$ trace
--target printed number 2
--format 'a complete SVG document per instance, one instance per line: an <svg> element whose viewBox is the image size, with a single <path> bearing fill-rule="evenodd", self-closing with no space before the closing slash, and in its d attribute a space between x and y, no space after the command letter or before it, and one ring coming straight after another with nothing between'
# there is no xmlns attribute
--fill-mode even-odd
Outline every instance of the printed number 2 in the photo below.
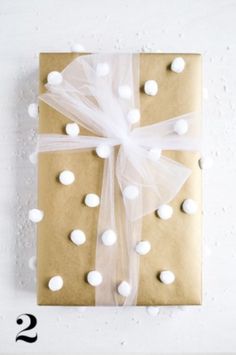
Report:
<svg viewBox="0 0 236 355"><path fill-rule="evenodd" d="M23 317L26 316L29 318L29 325L18 333L15 341L21 340L26 342L31 343L36 342L38 335L37 337L37 332L35 336L29 336L25 335L25 334L25 332L34 328L35 328L36 324L37 324L37 320L35 316L31 314L21 314L21 315L17 317L16 321L18 325L24 324L23 323Z"/></svg>

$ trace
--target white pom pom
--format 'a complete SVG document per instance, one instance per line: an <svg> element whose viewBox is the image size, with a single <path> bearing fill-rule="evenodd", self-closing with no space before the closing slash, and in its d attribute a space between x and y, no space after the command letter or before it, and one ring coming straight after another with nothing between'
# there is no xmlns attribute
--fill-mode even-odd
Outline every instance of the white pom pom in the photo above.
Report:
<svg viewBox="0 0 236 355"><path fill-rule="evenodd" d="M94 271L90 271L87 276L87 280L90 285L95 287L100 285L102 283L103 279L102 275L101 274L101 273L95 270Z"/></svg>
<svg viewBox="0 0 236 355"><path fill-rule="evenodd" d="M85 200L85 204L89 207L96 207L100 204L100 200L99 196L93 193L90 193L86 195Z"/></svg>
<svg viewBox="0 0 236 355"><path fill-rule="evenodd" d="M139 188L134 185L128 185L128 187L127 185L123 191L123 194L125 198L129 200L133 200L137 198L139 194Z"/></svg>
<svg viewBox="0 0 236 355"><path fill-rule="evenodd" d="M140 117L141 117L139 109L132 109L128 112L127 117L127 118L130 123L130 124L134 124L140 121Z"/></svg>
<svg viewBox="0 0 236 355"><path fill-rule="evenodd" d="M82 230L78 229L73 230L70 234L70 238L73 243L79 246L80 245L84 244L86 240L86 238L85 234Z"/></svg>
<svg viewBox="0 0 236 355"><path fill-rule="evenodd" d="M71 51L75 53L77 53L84 52L85 50L84 46L79 43L73 43L71 47Z"/></svg>
<svg viewBox="0 0 236 355"><path fill-rule="evenodd" d="M37 162L38 153L36 152L34 152L29 155L29 159L32 164L36 164Z"/></svg>
<svg viewBox="0 0 236 355"><path fill-rule="evenodd" d="M38 104L36 103L31 103L28 107L28 113L30 117L34 118L38 118Z"/></svg>
<svg viewBox="0 0 236 355"><path fill-rule="evenodd" d="M188 129L188 122L184 119L180 119L176 121L174 125L174 132L179 135L183 135L187 133Z"/></svg>
<svg viewBox="0 0 236 355"><path fill-rule="evenodd" d="M59 180L61 184L66 185L71 185L75 180L75 178L74 173L68 170L66 170L62 171L59 175Z"/></svg>
<svg viewBox="0 0 236 355"><path fill-rule="evenodd" d="M157 211L156 210L157 215L160 219L167 220L171 218L173 214L173 209L170 205L164 204L160 206Z"/></svg>
<svg viewBox="0 0 236 355"><path fill-rule="evenodd" d="M173 283L175 280L175 276L173 272L168 270L164 270L166 271L161 271L160 275L159 277L161 282L168 285Z"/></svg>
<svg viewBox="0 0 236 355"><path fill-rule="evenodd" d="M100 145L96 147L96 152L99 157L105 159L109 157L111 153L111 147L109 145L105 144L100 144Z"/></svg>
<svg viewBox="0 0 236 355"><path fill-rule="evenodd" d="M160 311L160 307L156 306L148 306L146 309L148 314L151 316L156 316L158 315Z"/></svg>
<svg viewBox="0 0 236 355"><path fill-rule="evenodd" d="M144 87L144 91L147 95L154 96L157 94L158 90L158 85L156 81L154 80L149 80L145 82Z"/></svg>
<svg viewBox="0 0 236 355"><path fill-rule="evenodd" d="M80 129L77 123L68 123L67 125L66 123L65 131L67 135L72 136L74 137L79 135L80 131Z"/></svg>
<svg viewBox="0 0 236 355"><path fill-rule="evenodd" d="M49 73L47 77L47 81L49 85L57 86L61 84L63 80L62 74L60 72L56 71L53 71Z"/></svg>
<svg viewBox="0 0 236 355"><path fill-rule="evenodd" d="M141 241L137 243L135 248L136 252L140 255L146 255L151 249L151 245L149 241Z"/></svg>
<svg viewBox="0 0 236 355"><path fill-rule="evenodd" d="M34 271L35 269L36 271L36 263L37 259L36 261L36 256L33 256L29 259L28 264L29 268Z"/></svg>
<svg viewBox="0 0 236 355"><path fill-rule="evenodd" d="M212 167L213 163L213 162L212 158L208 157L201 157L199 160L199 164L200 168L206 170L204 169L208 169Z"/></svg>
<svg viewBox="0 0 236 355"><path fill-rule="evenodd" d="M148 154L148 158L151 160L156 162L157 161L160 159L162 152L162 150L158 148L153 148L149 150Z"/></svg>
<svg viewBox="0 0 236 355"><path fill-rule="evenodd" d="M119 85L118 91L119 97L125 99L130 99L132 95L132 91L130 87L131 86L125 85L121 85L120 87Z"/></svg>
<svg viewBox="0 0 236 355"><path fill-rule="evenodd" d="M128 297L129 296L131 291L131 287L129 283L125 281L123 281L118 285L117 290L120 295L124 297Z"/></svg>
<svg viewBox="0 0 236 355"><path fill-rule="evenodd" d="M59 291L63 286L63 280L61 276L58 275L53 277L49 280L48 286L51 291Z"/></svg>
<svg viewBox="0 0 236 355"><path fill-rule="evenodd" d="M171 65L171 69L173 72L180 73L185 69L185 62L183 58L181 57L177 57L172 61Z"/></svg>
<svg viewBox="0 0 236 355"><path fill-rule="evenodd" d="M37 223L41 221L42 220L44 215L43 211L42 211L38 209L31 209L29 212L28 216L30 221L34 222L32 223Z"/></svg>
<svg viewBox="0 0 236 355"><path fill-rule="evenodd" d="M182 205L182 210L187 214L192 215L196 213L198 208L197 203L192 199L188 199L184 200L184 201Z"/></svg>
<svg viewBox="0 0 236 355"><path fill-rule="evenodd" d="M98 63L96 67L96 75L99 77L103 77L108 75L110 71L110 67L108 63L104 62L105 63Z"/></svg>
<svg viewBox="0 0 236 355"><path fill-rule="evenodd" d="M104 232L103 233L101 237L102 243L106 246L111 246L115 244L117 239L117 235L116 234L113 230L109 229Z"/></svg>

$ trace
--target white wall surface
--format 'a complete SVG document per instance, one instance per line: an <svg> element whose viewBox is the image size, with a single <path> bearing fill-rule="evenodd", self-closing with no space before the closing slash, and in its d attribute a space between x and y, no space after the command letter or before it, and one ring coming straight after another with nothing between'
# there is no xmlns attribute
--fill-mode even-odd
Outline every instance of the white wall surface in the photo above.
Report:
<svg viewBox="0 0 236 355"><path fill-rule="evenodd" d="M0 352L60 352L85 351L156 352L185 352L236 351L236 229L235 225L236 211L236 116L236 45L235 41L236 23L236 0L230 0L114 0L17 0L0 0L0 220ZM152 318L144 308L132 308L114 309L110 308L40 307L36 305L34 272L28 268L28 260L35 252L34 229L27 219L28 210L35 204L34 183L34 168L28 159L36 140L36 120L27 116L27 105L37 99L38 52L43 51L69 51L72 42L79 42L89 51L134 51L201 52L204 57L204 87L208 89L208 99L204 101L204 127L206 142L206 154L212 158L214 163L212 168L204 171L204 294L203 307L162 307L158 316ZM21 328L16 322L16 316L28 312L37 316L38 341L33 344L15 341L16 334Z"/></svg>

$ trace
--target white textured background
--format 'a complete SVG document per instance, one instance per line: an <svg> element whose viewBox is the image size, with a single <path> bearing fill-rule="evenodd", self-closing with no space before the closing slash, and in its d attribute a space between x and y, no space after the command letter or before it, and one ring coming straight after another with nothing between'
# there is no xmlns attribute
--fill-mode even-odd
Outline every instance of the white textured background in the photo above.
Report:
<svg viewBox="0 0 236 355"><path fill-rule="evenodd" d="M236 101L236 45L235 41L236 23L236 0L139 0L135 1L89 0L0 0L0 193L1 197L0 216L0 352L73 351L144 351L174 351L185 352L236 351L236 229L235 225L236 173ZM206 144L206 152L214 161L213 168L204 171L204 245L204 302L202 307L186 307L161 308L160 314L154 318L148 315L145 308L117 309L106 308L86 310L72 307L36 307L34 272L28 268L28 259L35 254L34 229L27 219L28 209L34 206L34 168L27 159L34 146L37 121L27 116L27 105L37 98L38 52L43 51L69 51L72 42L79 42L89 51L131 51L200 52L204 55L204 87L208 88L209 96L204 102L204 120ZM35 314L38 319L38 341L34 345L15 341L16 333L22 328L15 323L17 315L27 312Z"/></svg>

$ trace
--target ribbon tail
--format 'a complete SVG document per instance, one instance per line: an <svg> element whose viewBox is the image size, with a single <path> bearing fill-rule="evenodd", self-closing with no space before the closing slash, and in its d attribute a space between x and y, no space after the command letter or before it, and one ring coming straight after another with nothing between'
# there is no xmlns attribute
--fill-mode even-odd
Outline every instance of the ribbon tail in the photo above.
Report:
<svg viewBox="0 0 236 355"><path fill-rule="evenodd" d="M117 201L116 205L117 211L117 228L119 235L118 252L117 267L117 279L118 283L124 281L128 282L131 287L131 292L125 299L118 295L118 301L119 305L128 306L135 306L137 303L139 280L139 255L135 251L135 247L138 241L140 241L142 232L142 219L131 221L128 217L120 187L117 180L116 191Z"/></svg>
<svg viewBox="0 0 236 355"><path fill-rule="evenodd" d="M117 139L92 136L76 136L76 137L64 135L56 134L40 134L38 137L37 145L36 149L36 153L45 152L67 151L68 150L85 150L92 149L96 148L99 144L107 144L112 147L118 144Z"/></svg>
<svg viewBox="0 0 236 355"><path fill-rule="evenodd" d="M115 149L113 149L111 155L104 162L104 169L101 196L101 201L98 220L96 256L96 263L95 267L103 276L103 281L102 285L96 288L95 301L96 305L107 305L112 306L125 305L127 306L136 305L139 277L139 258L134 249L136 243L141 237L141 221L130 221L127 217L120 188L117 182L115 174ZM117 235L117 242L111 246L106 246L102 244L101 237L102 233L108 229L112 229ZM123 281L127 281L131 286L131 294L125 299L117 293L117 285Z"/></svg>
<svg viewBox="0 0 236 355"><path fill-rule="evenodd" d="M125 224L126 222L125 228L125 232L123 235L126 243L127 257L124 264L127 268L126 272L127 276L126 280L130 283L131 287L131 291L129 296L125 300L123 304L125 306L133 306L137 304L138 293L139 283L139 277L140 257L135 251L135 247L137 243L141 240L142 230L142 220L140 219L135 221L131 221L126 217Z"/></svg>
<svg viewBox="0 0 236 355"><path fill-rule="evenodd" d="M96 258L96 263L95 267L103 276L103 284L95 289L95 305L108 305L110 306L118 304L114 291L116 286L116 279L117 242L111 246L106 246L102 243L101 236L104 231L111 229L117 234L115 211L115 182L114 167L115 163L114 156L114 149L112 149L110 156L104 162L104 166L101 196L101 201L98 219L97 235Z"/></svg>
<svg viewBox="0 0 236 355"><path fill-rule="evenodd" d="M164 150L196 151L201 151L201 118L200 120L201 115L200 112L191 112L186 114L179 116L163 121L150 125L135 128L131 133L132 137L136 142L140 146L147 148L145 149L158 148ZM178 124L178 121L183 121L186 126L187 131L182 135L178 135L175 131L176 124Z"/></svg>

